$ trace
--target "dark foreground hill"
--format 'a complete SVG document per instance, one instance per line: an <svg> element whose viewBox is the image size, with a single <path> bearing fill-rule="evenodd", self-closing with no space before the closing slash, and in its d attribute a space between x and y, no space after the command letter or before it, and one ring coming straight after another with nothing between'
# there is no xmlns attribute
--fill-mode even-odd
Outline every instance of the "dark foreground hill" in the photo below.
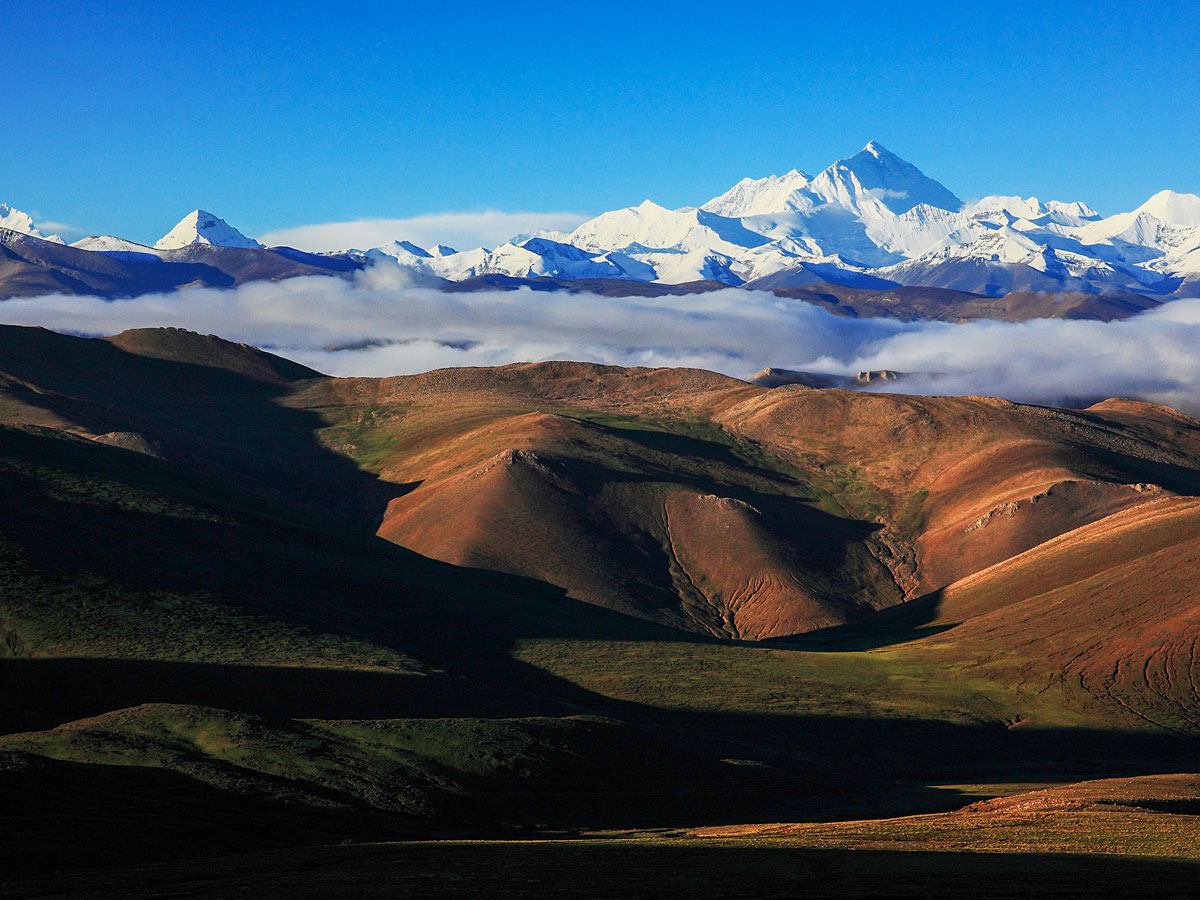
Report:
<svg viewBox="0 0 1200 900"><path fill-rule="evenodd" d="M337 896L407 871L414 895L449 896L448 871L519 895L537 880L590 871L575 895L630 896L602 875L650 859L645 887L667 897L699 882L714 851L783 890L826 888L854 868L831 848L871 848L860 889L880 896L965 871L1008 891L1005 860L954 852L1042 852L1026 862L1064 892L1083 874L1121 884L1181 884L1197 870L1143 857L1195 858L1196 779L1144 776L1195 772L1200 730L1195 647L1200 634L1200 424L1165 407L1117 400L1070 412L983 398L937 398L751 385L703 371L628 369L565 362L449 371L395 379L332 379L250 348L175 330L138 331L96 341L7 326L0 333L0 769L13 895L138 896L168 882L220 897L256 882L223 853L272 851L253 864L293 872L296 896ZM530 836L618 828L687 830L688 837L561 845L411 845L376 851L296 849L384 839ZM1103 777L1105 790L1062 787L1062 802L1035 801L1036 828L1017 799L932 821L909 817ZM167 861L176 868L46 879L48 871ZM883 825L764 825L901 816ZM982 842L975 822L1027 825ZM926 866L887 855L897 847L922 847ZM1083 864L1069 855L1098 852L1130 858ZM321 858L340 888L305 868Z"/></svg>

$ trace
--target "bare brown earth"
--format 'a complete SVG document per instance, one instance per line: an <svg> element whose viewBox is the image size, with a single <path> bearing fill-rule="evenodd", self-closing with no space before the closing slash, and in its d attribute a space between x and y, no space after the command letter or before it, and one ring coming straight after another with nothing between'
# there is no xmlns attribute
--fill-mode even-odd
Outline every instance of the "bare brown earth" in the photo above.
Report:
<svg viewBox="0 0 1200 900"><path fill-rule="evenodd" d="M578 363L521 364L493 369L457 369L392 379L328 379L260 351L172 329L125 333L108 340L116 348L141 357L209 366L269 385L287 407L323 419L322 444L374 472L390 503L358 510L386 539L445 562L535 578L564 588L568 596L690 631L744 639L776 637L854 621L865 613L931 592L1090 522L1200 486L1200 424L1169 409L1114 400L1078 412L1026 406L995 399L863 394L790 385L769 390L703 371L628 369ZM138 428L87 399L112 389L74 383L74 395L51 403L61 372L39 382L37 371L49 363L30 359L0 374L10 386L1 400L8 421L64 427L107 443L157 453L194 453L196 447L142 417Z"/></svg>
<svg viewBox="0 0 1200 900"><path fill-rule="evenodd" d="M1198 485L1192 461L1200 451L1200 424L1149 404L1114 402L1075 412L1023 406L996 399L871 395L788 386L769 391L709 373L684 370L624 370L587 364L548 363L487 370L445 370L404 379L316 381L289 402L313 409L341 408L387 442L370 463L384 480L413 487L388 505L379 535L435 558L540 578L567 588L570 595L679 627L746 639L777 636L850 621L862 613L926 593L1099 518Z"/></svg>

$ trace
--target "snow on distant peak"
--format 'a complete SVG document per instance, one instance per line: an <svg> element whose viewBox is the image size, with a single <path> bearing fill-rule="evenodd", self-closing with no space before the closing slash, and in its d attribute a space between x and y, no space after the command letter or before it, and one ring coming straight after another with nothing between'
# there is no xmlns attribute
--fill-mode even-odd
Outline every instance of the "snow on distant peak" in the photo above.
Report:
<svg viewBox="0 0 1200 900"><path fill-rule="evenodd" d="M187 215L167 234L155 243L155 249L164 250L177 249L195 244L200 244L244 248L263 248L262 244L249 238L220 218L206 211L197 209Z"/></svg>
<svg viewBox="0 0 1200 900"><path fill-rule="evenodd" d="M569 237L569 243L585 249L603 252L611 250L641 252L656 250L683 253L694 251L712 252L734 255L745 249L767 243L769 238L746 229L740 220L689 207L676 210L669 210L647 199L638 206L605 213L580 225Z"/></svg>
<svg viewBox="0 0 1200 900"><path fill-rule="evenodd" d="M875 140L870 140L860 152L871 155L878 159L896 156Z"/></svg>
<svg viewBox="0 0 1200 900"><path fill-rule="evenodd" d="M119 257L132 258L161 259L159 255L153 248L111 235L99 235L86 237L70 245L78 249L107 254Z"/></svg>
<svg viewBox="0 0 1200 900"><path fill-rule="evenodd" d="M1135 210L1134 213L1148 213L1158 219L1171 225L1191 227L1200 225L1200 196L1186 193L1179 193L1169 190L1165 190L1156 194Z"/></svg>
<svg viewBox="0 0 1200 900"><path fill-rule="evenodd" d="M963 206L962 213L972 216L976 216L999 213L1007 213L1016 218L1032 221L1045 219L1058 224L1072 226L1079 226L1099 218L1099 214L1087 204L1080 202L1071 202L1049 201L1044 203L1035 197L1023 198L1016 196L991 195Z"/></svg>
<svg viewBox="0 0 1200 900"><path fill-rule="evenodd" d="M769 214L785 211L805 211L813 206L812 196L806 192L811 180L809 176L798 170L794 169L781 176L772 175L759 179L744 178L728 191L704 204L700 209L729 217L740 217Z"/></svg>
<svg viewBox="0 0 1200 900"><path fill-rule="evenodd" d="M921 204L956 212L963 206L962 201L940 183L926 176L915 166L891 152L874 140L853 156L834 163L813 179L811 191L824 199L858 213L870 213L869 207L878 203L894 214L901 214Z"/></svg>
<svg viewBox="0 0 1200 900"><path fill-rule="evenodd" d="M380 259L386 257L392 258L401 264L413 264L433 259L434 255L414 243L404 240L402 241L393 241L367 251L364 255L369 259Z"/></svg>
<svg viewBox="0 0 1200 900"><path fill-rule="evenodd" d="M0 204L0 227L37 237L41 237L41 233L35 226L32 218L29 214L5 204Z"/></svg>
<svg viewBox="0 0 1200 900"><path fill-rule="evenodd" d="M6 229L59 244L65 244L64 240L57 235L45 235L35 226L32 216L5 203L0 203L0 228Z"/></svg>

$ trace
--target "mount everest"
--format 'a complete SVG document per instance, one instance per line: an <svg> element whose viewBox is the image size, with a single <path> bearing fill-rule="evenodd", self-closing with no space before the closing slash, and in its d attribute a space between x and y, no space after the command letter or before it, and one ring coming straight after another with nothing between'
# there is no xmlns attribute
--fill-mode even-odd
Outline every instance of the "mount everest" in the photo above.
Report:
<svg viewBox="0 0 1200 900"><path fill-rule="evenodd" d="M939 183L874 141L852 157L838 161L813 177L799 171L755 180L747 178L700 206L669 210L648 200L638 206L604 213L568 233L550 232L487 250L428 252L407 242L351 253L370 260L388 258L411 270L455 282L481 276L625 279L675 285L704 280L768 290L828 283L875 289L902 285L950 288L994 297L1017 291L1128 292L1162 296L1200 292L1200 196L1163 191L1132 212L1102 218L1087 204L995 195L967 204Z"/></svg>
<svg viewBox="0 0 1200 900"><path fill-rule="evenodd" d="M126 261L176 261L182 251L191 263L215 260L221 248L276 255L269 278L288 274L284 260L299 261L304 268L341 273L364 265L395 266L431 283L460 282L489 276L559 280L600 279L674 286L700 282L774 290L827 284L876 289L912 286L952 289L995 298L1015 292L1080 292L1090 294L1139 294L1160 299L1200 295L1200 196L1162 191L1135 210L1103 218L1087 204L993 195L968 203L875 141L812 177L799 171L743 181L700 206L669 210L648 200L637 206L604 213L567 232L545 232L494 247L459 250L440 244L428 250L399 236L379 247L306 254L286 248L267 249L210 212L193 210L151 248L109 235L84 238L72 248ZM0 204L0 229L41 238L30 216Z"/></svg>

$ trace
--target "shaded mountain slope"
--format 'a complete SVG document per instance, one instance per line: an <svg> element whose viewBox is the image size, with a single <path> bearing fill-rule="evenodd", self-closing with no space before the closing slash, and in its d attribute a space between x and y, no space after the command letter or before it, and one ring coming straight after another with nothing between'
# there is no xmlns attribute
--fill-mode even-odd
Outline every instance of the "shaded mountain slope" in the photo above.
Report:
<svg viewBox="0 0 1200 900"><path fill-rule="evenodd" d="M182 329L155 328L129 330L105 339L127 353L159 360L172 361L221 369L261 382L284 383L309 378L322 377L320 373L287 359L267 353L249 345L232 343L213 335L201 335Z"/></svg>
<svg viewBox="0 0 1200 900"><path fill-rule="evenodd" d="M145 254L107 254L54 243L0 228L0 297L27 297L58 293L94 295L109 298L130 297L195 284L216 287L230 287L253 280L278 279L308 275L340 275L358 270L362 264L348 258L304 253L286 248L263 249L197 245Z"/></svg>
<svg viewBox="0 0 1200 900"><path fill-rule="evenodd" d="M953 290L935 286L905 286L876 290L829 284L804 287L777 288L766 282L749 284L749 288L771 290L778 296L818 305L836 314L860 318L882 317L909 320L930 320L961 322L989 319L1013 322L1044 318L1085 319L1107 321L1125 318L1159 306L1162 301L1142 294L1123 292L1094 293L1042 291L1010 291L999 295Z"/></svg>

